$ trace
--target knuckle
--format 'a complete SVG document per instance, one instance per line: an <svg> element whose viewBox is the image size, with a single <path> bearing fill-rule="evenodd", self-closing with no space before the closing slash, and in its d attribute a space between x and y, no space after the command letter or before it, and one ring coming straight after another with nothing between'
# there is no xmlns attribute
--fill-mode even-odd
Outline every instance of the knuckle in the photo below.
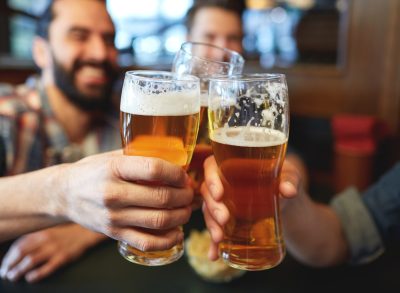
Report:
<svg viewBox="0 0 400 293"><path fill-rule="evenodd" d="M23 246L17 246L12 250L14 250L13 253L14 254L16 258L18 258L22 257L22 256L25 252Z"/></svg>
<svg viewBox="0 0 400 293"><path fill-rule="evenodd" d="M27 255L24 259L25 264L28 266L32 265L36 262L36 258L31 255Z"/></svg>
<svg viewBox="0 0 400 293"><path fill-rule="evenodd" d="M141 239L137 239L135 244L136 248L140 250L141 251L146 252L154 250L154 242L149 239L145 239L139 238Z"/></svg>
<svg viewBox="0 0 400 293"><path fill-rule="evenodd" d="M108 185L104 187L103 198L103 205L106 207L113 207L117 205L121 200L122 199L121 196L122 195L124 191L114 187Z"/></svg>
<svg viewBox="0 0 400 293"><path fill-rule="evenodd" d="M110 237L114 239L120 240L121 238L121 232L119 228L108 225L107 225L104 230L104 234L105 234Z"/></svg>
<svg viewBox="0 0 400 293"><path fill-rule="evenodd" d="M109 171L111 176L113 175L117 177L121 177L121 174L119 166L124 163L121 157L111 157L107 162L107 166L106 170L108 170Z"/></svg>
<svg viewBox="0 0 400 293"><path fill-rule="evenodd" d="M158 187L156 188L155 189L154 196L159 207L162 208L167 208L170 206L171 202L171 193L169 189L165 187Z"/></svg>
<svg viewBox="0 0 400 293"><path fill-rule="evenodd" d="M50 233L47 231L42 231L39 236L41 241L44 242L52 242L53 238L53 237L52 233Z"/></svg>
<svg viewBox="0 0 400 293"><path fill-rule="evenodd" d="M157 229L162 229L166 227L168 223L168 218L166 214L166 212L162 211L156 211L151 218L151 224L152 228Z"/></svg>
<svg viewBox="0 0 400 293"><path fill-rule="evenodd" d="M151 160L147 159L146 161L145 168L150 178L159 178L163 172L163 165L161 161L157 159L153 159Z"/></svg>
<svg viewBox="0 0 400 293"><path fill-rule="evenodd" d="M120 221L119 217L117 213L112 211L107 211L105 215L105 217L106 225L112 227L118 225L118 224Z"/></svg>
<svg viewBox="0 0 400 293"><path fill-rule="evenodd" d="M70 257L70 255L69 254L64 252L65 253L60 253L58 256L58 258L59 262L63 263L67 261Z"/></svg>

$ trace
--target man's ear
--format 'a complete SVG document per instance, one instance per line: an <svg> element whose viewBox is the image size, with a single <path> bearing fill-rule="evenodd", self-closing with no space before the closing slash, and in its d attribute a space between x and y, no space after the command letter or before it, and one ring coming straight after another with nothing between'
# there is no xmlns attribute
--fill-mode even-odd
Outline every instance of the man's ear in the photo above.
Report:
<svg viewBox="0 0 400 293"><path fill-rule="evenodd" d="M50 51L48 41L40 37L36 36L33 41L32 52L32 56L35 63L42 70L50 65L51 60L50 55Z"/></svg>

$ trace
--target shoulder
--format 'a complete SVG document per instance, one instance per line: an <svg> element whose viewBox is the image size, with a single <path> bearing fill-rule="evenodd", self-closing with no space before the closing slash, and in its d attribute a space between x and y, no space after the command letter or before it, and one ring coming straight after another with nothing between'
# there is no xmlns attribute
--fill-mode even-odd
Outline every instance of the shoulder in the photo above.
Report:
<svg viewBox="0 0 400 293"><path fill-rule="evenodd" d="M0 135L3 136L3 139L10 138L21 132L27 132L25 131L33 132L37 129L40 123L40 115L39 108L34 106L36 102L40 98L37 90L30 88L20 87L16 87L12 94L0 96Z"/></svg>
<svg viewBox="0 0 400 293"><path fill-rule="evenodd" d="M28 86L24 84L25 85L20 85L13 88L12 92L6 95L0 96L0 116L4 119L16 119L22 115L28 114L28 116L36 115L40 107L40 98L38 90L36 88Z"/></svg>

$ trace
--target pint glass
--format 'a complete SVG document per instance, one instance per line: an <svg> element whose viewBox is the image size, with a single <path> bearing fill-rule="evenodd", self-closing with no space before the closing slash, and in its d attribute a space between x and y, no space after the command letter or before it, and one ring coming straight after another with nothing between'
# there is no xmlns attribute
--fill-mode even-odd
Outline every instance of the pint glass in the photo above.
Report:
<svg viewBox="0 0 400 293"><path fill-rule="evenodd" d="M157 157L186 168L190 162L196 142L200 116L200 86L198 77L187 75L177 75L169 72L157 71L130 71L125 74L120 107L120 129L124 155L136 156ZM160 251L144 252L134 248L123 242L119 242L119 252L123 257L132 262L149 266L164 265L175 261L183 255L183 247L181 243L166 251ZM158 184L156 181L146 184Z"/></svg>
<svg viewBox="0 0 400 293"><path fill-rule="evenodd" d="M244 58L238 53L228 49L215 46L210 44L194 42L187 42L182 44L174 59L172 67L172 71L178 74L189 74L194 75L200 78L201 98L200 124L196 150L192 164L189 171L195 180L195 189L198 193L199 186L202 180L203 173L202 168L204 159L212 154L209 140L207 127L208 123L207 116L208 92L209 78L213 75L226 75L241 74L244 66Z"/></svg>
<svg viewBox="0 0 400 293"><path fill-rule="evenodd" d="M281 169L285 155L288 136L289 110L287 86L284 75L276 74L254 74L231 77L214 78L210 80L209 97L209 131L213 152L219 169L219 173L224 189L224 202L229 210L230 216L228 223L224 226L224 238L219 247L219 253L222 259L233 267L246 270L261 270L271 268L280 263L285 255L285 251L280 220L279 199L279 186Z"/></svg>

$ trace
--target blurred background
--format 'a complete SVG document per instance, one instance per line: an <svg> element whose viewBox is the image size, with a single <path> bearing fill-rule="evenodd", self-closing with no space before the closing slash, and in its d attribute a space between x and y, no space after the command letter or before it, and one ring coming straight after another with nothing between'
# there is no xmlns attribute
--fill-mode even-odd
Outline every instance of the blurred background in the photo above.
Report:
<svg viewBox="0 0 400 293"><path fill-rule="evenodd" d="M350 182L363 189L367 183L376 178L400 157L400 0L246 0L243 20L245 35L243 41L247 72L281 72L287 75L292 115L291 143L305 159L310 170L311 187L329 189L334 192ZM116 44L120 52L120 64L124 70L135 68L150 68L169 69L174 55L186 37L184 17L194 0L153 0L139 1L108 0L107 5L117 27ZM49 0L2 0L0 4L0 83L19 84L35 71L31 56L31 44L37 16L41 13ZM342 135L349 126L356 128L355 135L367 136L373 143L373 148L352 144L348 137ZM357 129L365 129L364 133L357 133Z"/></svg>
<svg viewBox="0 0 400 293"><path fill-rule="evenodd" d="M245 35L243 42L246 58L250 60L257 60L263 68L286 67L304 63L336 64L339 57L338 47L339 39L340 21L347 9L347 0L283 0L279 1L271 0L247 0L243 20ZM185 14L193 4L193 0L147 0L145 5L140 1L130 1L128 6L124 0L108 0L107 5L117 27L116 44L121 53L121 65L126 66L132 65L151 66L157 64L170 64L174 55L186 38L186 29L184 23ZM34 35L35 19L42 13L49 0L30 1L26 0L5 0L2 9L1 43L0 54L14 58L30 60L31 54L31 42Z"/></svg>

